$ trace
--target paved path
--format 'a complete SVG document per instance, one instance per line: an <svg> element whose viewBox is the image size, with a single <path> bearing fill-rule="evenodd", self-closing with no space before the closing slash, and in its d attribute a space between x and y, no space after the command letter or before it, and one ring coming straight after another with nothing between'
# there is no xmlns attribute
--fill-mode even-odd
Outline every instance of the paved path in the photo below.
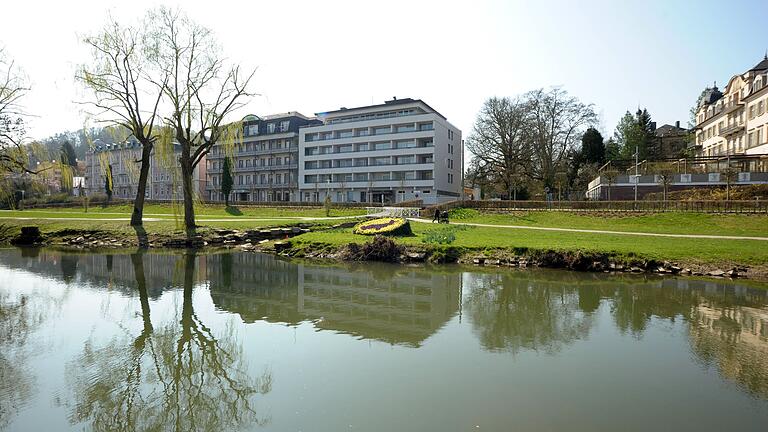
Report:
<svg viewBox="0 0 768 432"><path fill-rule="evenodd" d="M600 230L565 228L543 227L516 225L499 225L475 223L457 222L451 222L451 225L459 225L498 228L549 231L600 234L625 235L656 237L683 238L704 239L727 240L747 240L768 241L768 237L734 236L707 235L703 234L676 234L656 233L621 231ZM425 223L432 223L430 219L412 218L408 220Z"/></svg>

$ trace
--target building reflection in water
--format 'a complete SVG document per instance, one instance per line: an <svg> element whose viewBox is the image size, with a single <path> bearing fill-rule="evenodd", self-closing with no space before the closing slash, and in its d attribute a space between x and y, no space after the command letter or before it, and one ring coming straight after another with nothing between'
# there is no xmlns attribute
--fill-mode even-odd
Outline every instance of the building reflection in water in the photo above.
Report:
<svg viewBox="0 0 768 432"><path fill-rule="evenodd" d="M461 274L455 271L443 273L408 267L371 263L365 265L340 267L297 264L261 254L224 254L206 256L211 295L217 307L240 315L245 322L262 320L293 325L311 320L317 328L353 335L362 339L372 339L394 344L418 347L456 314L459 308Z"/></svg>

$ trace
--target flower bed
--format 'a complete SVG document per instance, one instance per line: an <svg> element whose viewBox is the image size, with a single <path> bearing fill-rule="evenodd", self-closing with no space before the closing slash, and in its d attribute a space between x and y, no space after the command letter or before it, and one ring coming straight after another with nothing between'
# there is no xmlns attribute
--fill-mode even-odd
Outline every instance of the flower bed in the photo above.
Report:
<svg viewBox="0 0 768 432"><path fill-rule="evenodd" d="M386 217L366 221L358 224L353 228L353 234L370 235L408 235L412 234L411 228L409 222L404 218L398 218Z"/></svg>

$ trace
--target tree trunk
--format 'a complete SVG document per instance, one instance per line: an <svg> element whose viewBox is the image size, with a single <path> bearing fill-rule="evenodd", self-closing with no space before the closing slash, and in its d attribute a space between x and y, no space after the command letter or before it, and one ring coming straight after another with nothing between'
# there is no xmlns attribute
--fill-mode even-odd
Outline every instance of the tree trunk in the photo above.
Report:
<svg viewBox="0 0 768 432"><path fill-rule="evenodd" d="M184 219L185 229L190 230L196 228L194 209L194 204L193 200L194 196L193 185L193 169L189 145L182 145L182 150L180 159L182 175L183 196L184 204Z"/></svg>
<svg viewBox="0 0 768 432"><path fill-rule="evenodd" d="M141 164L140 172L137 189L137 193L134 201L134 205L130 223L131 226L139 226L143 225L143 210L145 199L148 178L150 167L150 160L152 148L152 144L143 144Z"/></svg>

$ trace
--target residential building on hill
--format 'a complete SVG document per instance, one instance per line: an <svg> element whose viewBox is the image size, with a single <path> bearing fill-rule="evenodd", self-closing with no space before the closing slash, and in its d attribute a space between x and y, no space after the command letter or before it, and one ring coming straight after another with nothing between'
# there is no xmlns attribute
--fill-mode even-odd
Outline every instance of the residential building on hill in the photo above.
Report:
<svg viewBox="0 0 768 432"><path fill-rule="evenodd" d="M746 72L732 76L722 92L715 86L705 89L696 114L695 140L694 147L698 156L715 156L768 154L768 54L762 60Z"/></svg>
<svg viewBox="0 0 768 432"><path fill-rule="evenodd" d="M666 124L660 127L654 129L655 140L659 150L659 154L662 159L670 159L682 157L688 145L689 136L691 131L685 128L680 127L680 122L676 121L674 125Z"/></svg>
<svg viewBox="0 0 768 432"><path fill-rule="evenodd" d="M237 202L264 202L299 201L297 180L299 147L299 128L320 124L319 120L305 116L297 112L289 112L261 117L249 115L243 119L243 141L236 144L229 155L223 144L214 145L207 157L207 183L204 197L210 201L224 201L224 196L221 191L224 160L228 155L231 159L231 173L233 180L231 199Z"/></svg>
<svg viewBox="0 0 768 432"><path fill-rule="evenodd" d="M455 199L461 196L463 144L460 130L448 122L445 117L421 100L395 98L382 104L352 108L345 108L316 114L323 124L301 128L299 132L299 152L298 185L302 202L322 202L329 196L332 202L395 203L419 199L428 204Z"/></svg>

